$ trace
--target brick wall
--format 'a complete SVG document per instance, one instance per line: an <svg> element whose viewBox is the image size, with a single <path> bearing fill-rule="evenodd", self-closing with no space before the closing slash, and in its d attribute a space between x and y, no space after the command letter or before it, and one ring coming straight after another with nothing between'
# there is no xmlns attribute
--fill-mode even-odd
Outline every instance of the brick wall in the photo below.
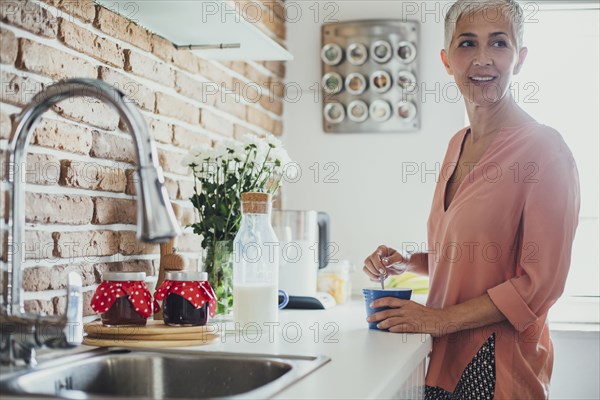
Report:
<svg viewBox="0 0 600 400"><path fill-rule="evenodd" d="M14 118L36 93L55 81L73 77L97 78L112 84L133 98L139 107L157 144L161 164L165 172L166 186L179 222L184 226L196 218L189 201L193 183L180 161L189 148L202 143L214 143L224 137L237 137L246 133L282 135L282 93L285 65L281 62L219 62L202 59L187 51L177 51L171 43L89 0L50 0L38 1L2 0L0 10L0 149L4 169L5 151ZM158 268L158 246L135 241L136 206L132 177L134 154L132 141L117 113L105 104L89 99L65 100L43 116L31 140L26 166L17 171L27 182L26 209L26 242L11 249L24 260L24 284L26 309L34 312L61 313L64 308L64 288L68 271L80 272L85 286L85 315L92 315L89 300L104 270L144 271L155 276ZM270 17L258 23L259 28L285 45L285 28L280 0L256 2ZM200 240L188 230L176 242L177 249L194 263L199 258ZM6 190L6 171L2 171L2 191Z"/></svg>

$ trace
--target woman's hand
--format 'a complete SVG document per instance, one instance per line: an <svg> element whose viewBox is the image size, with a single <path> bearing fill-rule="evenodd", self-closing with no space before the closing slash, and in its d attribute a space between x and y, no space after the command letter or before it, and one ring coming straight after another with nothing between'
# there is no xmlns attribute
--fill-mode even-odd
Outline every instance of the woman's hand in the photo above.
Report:
<svg viewBox="0 0 600 400"><path fill-rule="evenodd" d="M435 337L443 336L463 330L481 327L505 321L506 317L502 314L492 301L487 293L480 296L443 309L438 309L427 307L412 301L389 297L381 298L372 302L371 308L390 307L390 309L377 312L367 318L368 322L379 322L378 328L392 332L427 333Z"/></svg>
<svg viewBox="0 0 600 400"><path fill-rule="evenodd" d="M371 280L379 280L380 275L383 274L387 277L389 275L399 275L407 269L401 269L394 268L399 264L403 264L407 267L409 260L394 249L381 244L374 252L365 259L364 264L363 271L368 275ZM396 264L393 268L389 267Z"/></svg>
<svg viewBox="0 0 600 400"><path fill-rule="evenodd" d="M397 333L403 332L410 333L425 333L430 334L435 337L446 335L457 330L451 322L447 311L443 309L436 309L424 306L413 301L394 298L392 297L386 297L372 301L371 308L387 307L391 307L391 309L380 311L373 314L367 318L367 322L380 322L376 325L379 329L386 330Z"/></svg>

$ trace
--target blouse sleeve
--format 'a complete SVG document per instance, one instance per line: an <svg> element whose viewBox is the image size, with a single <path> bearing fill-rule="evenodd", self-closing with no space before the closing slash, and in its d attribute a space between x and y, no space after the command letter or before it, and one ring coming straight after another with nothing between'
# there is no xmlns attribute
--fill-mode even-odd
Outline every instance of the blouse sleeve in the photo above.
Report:
<svg viewBox="0 0 600 400"><path fill-rule="evenodd" d="M522 183L528 187L521 221L522 237L520 245L516 276L486 291L491 299L517 331L522 332L532 323L549 310L563 292L570 264L572 245L578 221L580 200L578 172L570 151L567 157L563 154L544 165L537 177L530 183Z"/></svg>

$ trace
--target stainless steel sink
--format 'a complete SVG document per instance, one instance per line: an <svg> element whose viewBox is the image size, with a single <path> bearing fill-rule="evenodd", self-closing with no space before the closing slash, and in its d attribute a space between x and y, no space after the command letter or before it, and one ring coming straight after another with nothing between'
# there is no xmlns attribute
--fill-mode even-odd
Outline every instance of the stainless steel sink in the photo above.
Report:
<svg viewBox="0 0 600 400"><path fill-rule="evenodd" d="M223 397L248 398L269 398L330 360L326 357L282 356L234 353L194 352L175 350L152 350L109 348L101 348L41 364L36 368L3 375L0 379L0 393L5 395L46 396L79 399L109 398L196 399Z"/></svg>

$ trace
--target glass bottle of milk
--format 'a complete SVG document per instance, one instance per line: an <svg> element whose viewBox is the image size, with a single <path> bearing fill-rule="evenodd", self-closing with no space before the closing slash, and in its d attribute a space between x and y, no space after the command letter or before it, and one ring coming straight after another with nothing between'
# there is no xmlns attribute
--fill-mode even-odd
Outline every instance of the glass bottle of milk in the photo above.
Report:
<svg viewBox="0 0 600 400"><path fill-rule="evenodd" d="M278 323L278 293L279 243L271 224L271 195L266 193L252 192L246 192L241 194L242 206L242 215L240 228L234 240L233 287L233 307L234 321L240 324L240 329L269 329L267 323Z"/></svg>

